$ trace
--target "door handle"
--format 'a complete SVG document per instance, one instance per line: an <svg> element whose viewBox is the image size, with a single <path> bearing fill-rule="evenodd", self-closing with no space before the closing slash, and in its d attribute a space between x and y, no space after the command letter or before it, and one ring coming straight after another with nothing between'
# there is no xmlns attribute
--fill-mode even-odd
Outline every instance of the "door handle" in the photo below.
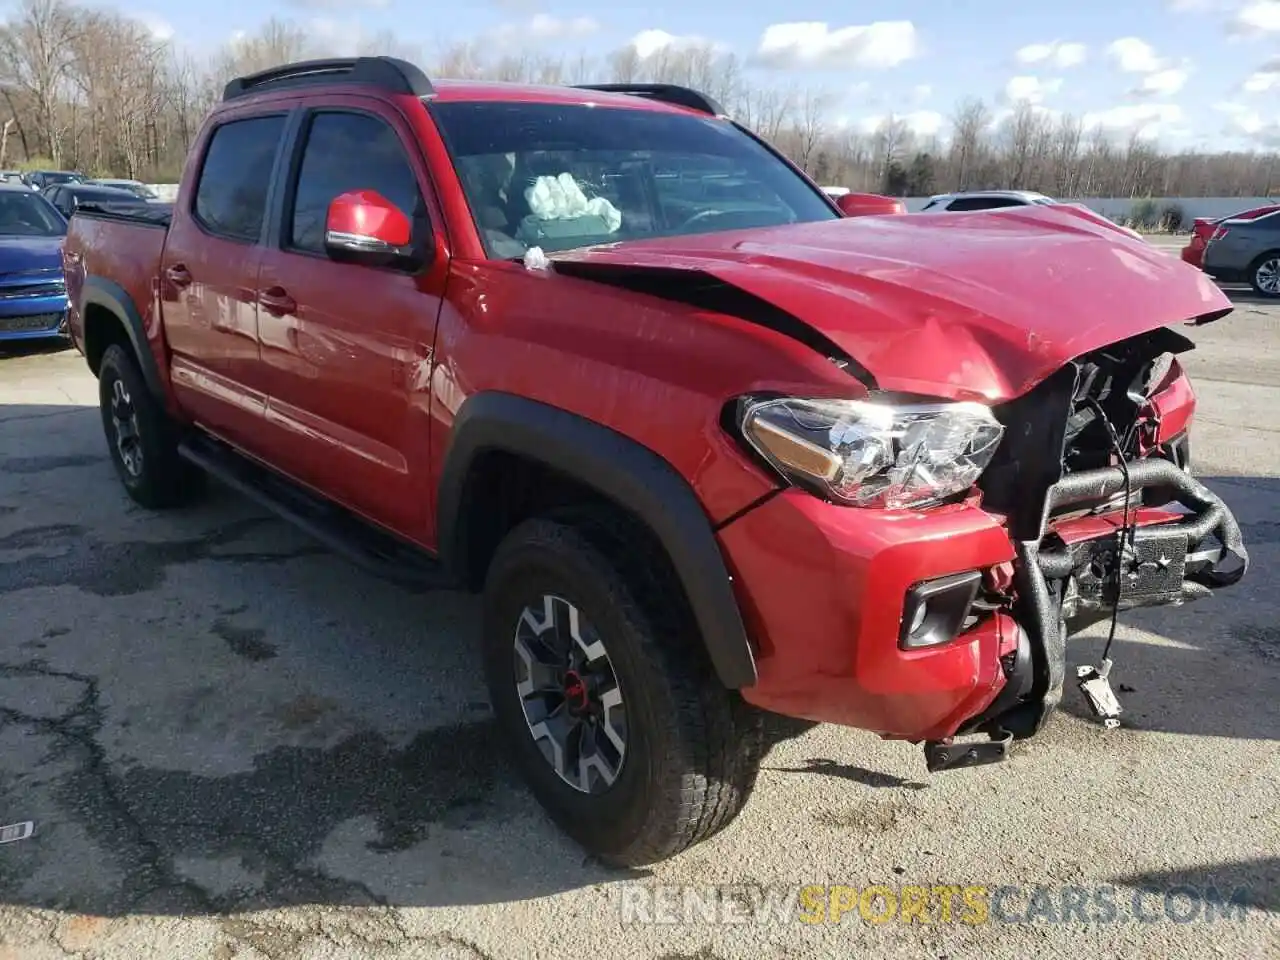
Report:
<svg viewBox="0 0 1280 960"><path fill-rule="evenodd" d="M260 294L259 303L267 312L274 316L284 316L296 313L298 303L282 288L277 286L268 289Z"/></svg>
<svg viewBox="0 0 1280 960"><path fill-rule="evenodd" d="M180 264L176 264L169 267L165 272L166 278L173 284L178 287L185 287L191 284L193 280L192 276L184 265Z"/></svg>

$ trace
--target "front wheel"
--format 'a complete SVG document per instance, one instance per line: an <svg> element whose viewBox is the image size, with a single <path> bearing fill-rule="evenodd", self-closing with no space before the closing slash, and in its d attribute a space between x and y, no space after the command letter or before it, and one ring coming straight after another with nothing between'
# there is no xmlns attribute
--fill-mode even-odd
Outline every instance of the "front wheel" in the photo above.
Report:
<svg viewBox="0 0 1280 960"><path fill-rule="evenodd" d="M754 787L761 755L761 716L718 682L701 652L698 634L670 598L646 586L646 580L584 529L543 518L523 522L503 541L491 565L485 589L484 660L492 704L520 771L534 794L558 825L594 856L615 865L637 867L663 860L713 835L735 818Z"/></svg>
<svg viewBox="0 0 1280 960"><path fill-rule="evenodd" d="M121 346L112 344L105 352L98 372L101 415L112 461L119 477L129 496L140 505L154 509L176 506L194 499L203 489L203 474L178 456L176 432L167 414L148 388L133 356Z"/></svg>
<svg viewBox="0 0 1280 960"><path fill-rule="evenodd" d="M1254 291L1260 295L1268 297L1280 297L1280 252L1271 252L1264 255L1254 262L1250 271L1250 283Z"/></svg>

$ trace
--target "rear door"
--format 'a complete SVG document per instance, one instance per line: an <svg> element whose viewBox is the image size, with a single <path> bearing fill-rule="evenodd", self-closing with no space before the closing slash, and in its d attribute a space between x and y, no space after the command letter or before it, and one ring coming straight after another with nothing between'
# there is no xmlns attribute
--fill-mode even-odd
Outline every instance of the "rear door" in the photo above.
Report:
<svg viewBox="0 0 1280 960"><path fill-rule="evenodd" d="M251 451L258 449L265 401L261 383L257 334L257 276L271 190L283 150L290 104L259 104L257 111L226 114L205 131L195 149L202 160L182 188L166 241L160 269L160 289L166 337L172 352L171 372L175 394L202 426Z"/></svg>
<svg viewBox="0 0 1280 960"><path fill-rule="evenodd" d="M290 163L283 176L278 223L260 264L258 326L273 458L287 472L382 525L408 536L421 534L428 506L421 490L421 477L429 476L427 411L432 347L449 263L428 169L411 129L397 110L382 101L356 95L330 96L303 111ZM325 225L329 204L340 194L355 190L375 191L404 211L435 255L418 273L335 261L324 252Z"/></svg>

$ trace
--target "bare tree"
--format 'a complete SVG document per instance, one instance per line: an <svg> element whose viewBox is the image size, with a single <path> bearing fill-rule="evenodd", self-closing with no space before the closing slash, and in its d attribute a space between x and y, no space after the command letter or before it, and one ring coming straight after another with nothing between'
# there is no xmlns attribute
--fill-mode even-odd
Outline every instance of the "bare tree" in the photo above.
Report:
<svg viewBox="0 0 1280 960"><path fill-rule="evenodd" d="M0 82L28 101L38 145L58 165L63 158L66 132L61 106L64 101L83 19L78 9L60 0L23 0L15 16L0 33Z"/></svg>
<svg viewBox="0 0 1280 960"><path fill-rule="evenodd" d="M798 112L791 136L793 147L793 158L801 168L810 174L814 173L814 162L820 146L826 135L825 119L829 96L823 92L806 91L801 98Z"/></svg>
<svg viewBox="0 0 1280 960"><path fill-rule="evenodd" d="M977 98L959 102L943 134L919 137L902 117L891 116L872 132L832 115L836 100L827 91L751 83L738 57L707 44L673 43L642 57L633 44L605 55L555 56L533 48L494 51L477 40L443 47L428 56L401 36L385 31L347 45L360 54L388 54L425 62L429 74L555 84L610 80L676 83L702 90L817 178L862 190L954 189L996 187L1037 190L1065 198L1092 196L1249 196L1270 194L1277 174L1277 152L1162 152L1152 140L1129 132L1113 132L1068 116L1051 122L1031 104L1022 104L996 129L990 106ZM20 0L0 28L0 122L12 135L3 138L5 163L49 163L110 175L176 179L201 122L231 78L283 63L329 53L339 44L289 20L270 19L254 34L239 37L206 59L179 53L121 10L69 0Z"/></svg>
<svg viewBox="0 0 1280 960"><path fill-rule="evenodd" d="M969 186L979 162L979 155L985 144L986 133L992 117L985 103L978 99L969 99L959 105L953 118L950 151L950 160L954 170L955 185L963 189Z"/></svg>

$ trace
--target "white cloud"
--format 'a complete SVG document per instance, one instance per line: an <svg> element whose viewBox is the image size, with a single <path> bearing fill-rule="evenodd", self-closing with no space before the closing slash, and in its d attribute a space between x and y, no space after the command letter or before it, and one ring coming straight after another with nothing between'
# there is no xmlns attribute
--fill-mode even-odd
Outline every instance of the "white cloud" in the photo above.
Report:
<svg viewBox="0 0 1280 960"><path fill-rule="evenodd" d="M338 56L348 56L356 54L361 43L365 37L365 32L360 23L354 20L317 17L306 22L307 33L321 42L327 54Z"/></svg>
<svg viewBox="0 0 1280 960"><path fill-rule="evenodd" d="M141 23L148 32L154 39L162 42L172 40L175 34L174 28L165 19L152 14L144 13L135 15L134 19Z"/></svg>
<svg viewBox="0 0 1280 960"><path fill-rule="evenodd" d="M924 101L931 97L933 93L933 87L928 84L919 84L914 88L913 93L914 98L918 101Z"/></svg>
<svg viewBox="0 0 1280 960"><path fill-rule="evenodd" d="M688 35L678 36L659 29L648 29L637 34L630 40L628 45L635 49L637 55L643 59L648 59L662 50L670 48L680 48L701 46L707 44L704 39L696 36Z"/></svg>
<svg viewBox="0 0 1280 960"><path fill-rule="evenodd" d="M1156 56L1154 48L1139 37L1125 37L1114 41L1107 47L1107 53L1122 71L1136 73L1148 73L1162 69L1164 63Z"/></svg>
<svg viewBox="0 0 1280 960"><path fill-rule="evenodd" d="M1157 137L1170 125L1175 125L1184 119L1182 108L1176 104L1127 104L1085 114L1082 120L1084 128L1099 129L1111 133L1136 134L1149 138Z"/></svg>
<svg viewBox="0 0 1280 960"><path fill-rule="evenodd" d="M761 37L756 54L757 61L763 65L781 69L807 67L884 69L894 67L915 56L918 51L916 29L911 21L882 21L869 24L832 29L824 22L798 22L775 24L766 28Z"/></svg>
<svg viewBox="0 0 1280 960"><path fill-rule="evenodd" d="M1242 83L1242 90L1247 93L1257 93L1266 92L1280 86L1280 56L1264 63Z"/></svg>
<svg viewBox="0 0 1280 960"><path fill-rule="evenodd" d="M1259 32L1280 32L1280 0L1254 0L1240 8L1236 13L1231 24L1233 32L1240 34Z"/></svg>
<svg viewBox="0 0 1280 960"><path fill-rule="evenodd" d="M1063 81L1059 78L1043 80L1035 76L1024 75L1011 78L1007 83L1004 90L1005 98L1011 102L1026 102L1034 104L1042 102L1046 97L1061 90Z"/></svg>
<svg viewBox="0 0 1280 960"><path fill-rule="evenodd" d="M1189 74L1186 69L1178 68L1168 68L1149 73L1143 77L1139 85L1133 92L1142 95L1168 96L1179 92L1186 84Z"/></svg>
<svg viewBox="0 0 1280 960"><path fill-rule="evenodd" d="M593 18L585 16L569 18L560 18L544 13L538 13L528 20L520 23L505 22L488 33L488 37L500 44L506 45L533 42L546 42L564 40L581 39L596 33L600 28L600 23Z"/></svg>
<svg viewBox="0 0 1280 960"><path fill-rule="evenodd" d="M1280 85L1280 73L1264 72L1256 72L1244 81L1242 88L1246 93L1257 93L1266 92Z"/></svg>
<svg viewBox="0 0 1280 960"><path fill-rule="evenodd" d="M1062 116L1062 112L1044 105L1027 101L1022 101L1015 107L1007 106L999 108L993 111L987 125L989 129L998 130L1003 127L1021 111L1028 110L1036 116L1050 120L1056 120Z"/></svg>
<svg viewBox="0 0 1280 960"><path fill-rule="evenodd" d="M528 34L536 39L554 39L589 36L600 29L600 23L593 18L585 16L563 19L544 13L538 13L527 23Z"/></svg>
<svg viewBox="0 0 1280 960"><path fill-rule="evenodd" d="M942 114L932 111L915 111L902 114L885 114L862 117L855 122L856 127L864 134L873 135L880 132L888 122L900 123L909 131L919 136L930 137L938 135L946 122Z"/></svg>
<svg viewBox="0 0 1280 960"><path fill-rule="evenodd" d="M1215 104L1216 110L1227 115L1227 123L1223 132L1229 136L1244 138L1257 146L1273 149L1280 145L1280 121L1264 119L1257 111L1243 104L1226 102Z"/></svg>
<svg viewBox="0 0 1280 960"><path fill-rule="evenodd" d="M1014 56L1018 62L1025 64L1047 63L1060 68L1069 68L1080 65L1087 57L1087 48L1084 44L1072 42L1052 41L1054 42L1030 44L1019 49Z"/></svg>
<svg viewBox="0 0 1280 960"><path fill-rule="evenodd" d="M390 5L390 0L287 0L287 5L304 9L319 11L348 11L353 8L384 9Z"/></svg>

